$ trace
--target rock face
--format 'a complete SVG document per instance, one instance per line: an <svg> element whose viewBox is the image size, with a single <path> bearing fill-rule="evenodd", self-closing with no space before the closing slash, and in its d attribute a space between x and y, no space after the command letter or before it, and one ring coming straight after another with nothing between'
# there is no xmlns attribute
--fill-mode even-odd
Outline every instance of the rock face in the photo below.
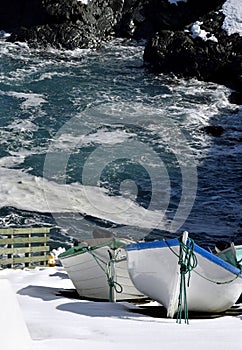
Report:
<svg viewBox="0 0 242 350"><path fill-rule="evenodd" d="M144 52L144 60L147 65L156 72L171 73L185 77L195 77L202 80L218 82L237 89L237 93L234 99L238 104L241 100L242 94L242 38L237 34L229 35L222 28L224 17L221 9L226 0L194 0L180 1L173 5L167 0L90 0L86 1L70 0L9 0L0 4L0 29L11 32L10 41L27 41L31 47L52 47L68 49L98 47L102 42L110 40L115 37L120 37L138 40L145 39L147 43ZM200 30L200 36L196 35Z"/></svg>
<svg viewBox="0 0 242 350"><path fill-rule="evenodd" d="M12 31L11 41L27 41L30 46L35 47L51 47L68 49L98 47L102 41L110 40L114 35L114 27L117 22L118 16L122 7L123 1L101 0L90 1L88 5L84 4L80 1L74 0L19 0L18 8L20 6L22 15L15 17L15 24L11 19L5 29Z"/></svg>
<svg viewBox="0 0 242 350"><path fill-rule="evenodd" d="M186 23L182 30L162 29L158 32L149 41L144 52L144 60L157 72L172 72L177 75L188 77L195 77L201 80L210 81L221 83L231 87L241 88L242 60L242 38L237 33L230 36L222 29L224 18L224 14L220 11L221 6L218 7L202 16L197 18L196 24L190 22ZM196 31L203 31L203 38L195 34Z"/></svg>
<svg viewBox="0 0 242 350"><path fill-rule="evenodd" d="M70 48L81 47L89 47L98 46L102 40L109 40L115 36L138 39L150 39L154 37L156 33L164 30L177 31L183 31L185 26L195 21L201 16L205 15L217 6L223 4L224 0L213 0L211 6L211 1L207 0L187 0L187 2L178 2L179 5L171 4L166 0L88 0L84 2L76 0L11 0L4 2L0 5L0 29L12 32L11 41L22 40L26 41L32 46L46 46Z"/></svg>
<svg viewBox="0 0 242 350"><path fill-rule="evenodd" d="M205 15L213 9L225 2L225 0L187 0L187 2L179 2L177 5L169 3L169 0L125 0L123 8L122 15L119 25L121 29L120 34L133 37L136 39L143 39L141 38L150 39L158 32L162 30L170 30L172 31L183 30L186 25L196 21L200 17Z"/></svg>
<svg viewBox="0 0 242 350"><path fill-rule="evenodd" d="M222 29L223 23L225 18L221 9L226 0L190 0L177 2L177 4L172 4L167 0L148 0L138 1L126 0L119 26L120 30L115 32L121 35L139 40L143 38L148 40L147 44L144 51L144 61L147 66L155 72L160 73L174 73L175 75L187 78L195 77L201 80L217 82L223 84L236 90L231 96L231 101L242 105L242 38L238 34L228 35L226 31ZM131 32L129 23L133 23L133 29Z"/></svg>

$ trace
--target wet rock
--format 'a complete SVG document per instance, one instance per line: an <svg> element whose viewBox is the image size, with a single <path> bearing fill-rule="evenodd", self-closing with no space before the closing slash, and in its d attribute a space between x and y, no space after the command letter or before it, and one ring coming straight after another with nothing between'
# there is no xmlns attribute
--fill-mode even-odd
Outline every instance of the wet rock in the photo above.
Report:
<svg viewBox="0 0 242 350"><path fill-rule="evenodd" d="M6 1L1 1L0 8L0 29L4 30L8 32L16 31L22 26L31 27L29 26L35 25L41 23L48 23L49 17L46 8L43 6L42 1L38 0L26 1L28 0L10 0Z"/></svg>
<svg viewBox="0 0 242 350"><path fill-rule="evenodd" d="M242 89L239 91L234 91L230 94L229 99L230 103L240 105L242 105Z"/></svg>
<svg viewBox="0 0 242 350"><path fill-rule="evenodd" d="M224 17L221 9L226 0L193 0L181 1L176 4L170 4L168 0L90 0L85 4L77 0L10 0L0 4L0 29L11 32L10 41L26 41L32 47L51 47L68 49L83 48L97 48L104 42L117 37L122 37L138 40L145 39L147 43L144 52L144 59L146 66L158 73L173 73L178 76L187 78L194 77L201 80L217 82L236 90L237 95L233 95L234 102L241 103L242 85L242 38L238 34L228 35L222 28Z"/></svg>
<svg viewBox="0 0 242 350"><path fill-rule="evenodd" d="M208 81L212 81L224 84L230 87L234 87L239 77L242 73L242 38L237 33L230 36L222 29L224 17L221 11L213 11L203 17L198 19L197 26L199 29L204 31L204 38L195 35L193 24L187 25L184 31L160 30L149 42L144 51L144 61L158 73L163 73L172 72L177 75L190 78L195 77L202 80Z"/></svg>
<svg viewBox="0 0 242 350"><path fill-rule="evenodd" d="M170 4L168 0L124 0L124 3L122 11L122 16L116 30L117 34L127 37L131 37L137 39L151 39L155 34L161 30L170 30L174 31L179 30L183 30L186 25L195 21L201 16L206 14L217 6L223 4L225 0L216 0L212 1L206 0L200 1L189 0L186 2L179 2L178 5L174 4Z"/></svg>
<svg viewBox="0 0 242 350"><path fill-rule="evenodd" d="M218 137L222 135L224 131L224 128L221 126L217 126L209 125L202 128L202 131L209 135L216 137Z"/></svg>
<svg viewBox="0 0 242 350"><path fill-rule="evenodd" d="M111 40L114 36L114 28L118 20L121 9L124 1L104 0L95 0L89 1L88 5L84 4L80 1L74 0L35 0L36 7L42 15L41 18L32 14L32 17L27 10L23 12L22 21L17 21L9 41L26 41L31 47L45 47L49 46L57 48L63 48L68 49L98 47L102 41ZM30 23L26 20L29 16L33 19ZM32 0L27 0L24 2L29 4Z"/></svg>

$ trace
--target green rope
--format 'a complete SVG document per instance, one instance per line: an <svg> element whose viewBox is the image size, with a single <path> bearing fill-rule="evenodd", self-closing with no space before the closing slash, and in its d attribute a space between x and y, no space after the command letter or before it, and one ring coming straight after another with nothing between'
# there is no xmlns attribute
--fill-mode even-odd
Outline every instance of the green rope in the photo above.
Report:
<svg viewBox="0 0 242 350"><path fill-rule="evenodd" d="M111 302L115 301L113 299L113 290L115 290L117 294L118 293L122 293L123 289L123 287L119 283L114 280L114 270L113 266L114 264L117 260L116 259L118 252L116 254L113 258L110 253L110 259L107 263L102 259L96 255L94 253L90 248L91 247L86 247L86 251L91 254L97 263L98 265L105 274L107 279L107 282L109 286L109 301ZM105 268L101 265L104 264Z"/></svg>
<svg viewBox="0 0 242 350"><path fill-rule="evenodd" d="M235 277L229 280L225 281L217 281L210 279L209 278L204 276L197 271L195 269L194 273L195 273L201 277L202 278L210 282L218 285L229 284L236 280L237 278L241 276L241 269L239 273L235 275Z"/></svg>
<svg viewBox="0 0 242 350"><path fill-rule="evenodd" d="M182 243L182 238L179 238L180 246L180 252L178 255L171 247L165 239L164 242L173 254L177 256L179 260L181 277L180 284L180 290L178 304L177 322L181 323L182 315L182 311L184 308L184 315L185 323L189 323L188 320L187 296L186 291L186 285L185 276L188 272L188 281L187 285L189 288L190 278L190 273L194 268L194 272L202 278L212 283L220 285L232 283L236 279L241 276L241 267L239 273L235 275L235 277L229 280L225 281L216 281L208 278L201 274L195 269L197 265L197 258L194 252L194 241L188 238L186 244ZM241 263L242 259L238 262Z"/></svg>
<svg viewBox="0 0 242 350"><path fill-rule="evenodd" d="M122 293L123 289L121 285L122 284L120 284L114 280L114 270L113 265L116 261L116 259L115 258L111 258L107 264L107 268L106 272L107 280L109 287L109 301L111 302L115 301L113 299L113 290L117 291L115 292L118 293Z"/></svg>
<svg viewBox="0 0 242 350"><path fill-rule="evenodd" d="M229 280L225 281L218 281L210 279L207 277L203 275L196 270L193 271L202 278L212 283L220 285L227 284L231 283L239 277L241 276L242 270L241 268L238 269L240 269L239 273L235 275L235 277ZM165 239L164 242L167 246L171 251L171 252L179 258L179 254L176 253L168 243Z"/></svg>
<svg viewBox="0 0 242 350"><path fill-rule="evenodd" d="M180 238L179 240L180 242L180 249L179 260L178 262L180 266L180 289L178 301L177 323L181 323L182 318L184 312L184 319L185 323L189 324L188 317L188 306L187 302L186 281L186 274L188 274L187 287L189 287L191 271L197 266L197 260L196 256L194 252L194 242L192 239L188 238L185 245Z"/></svg>
<svg viewBox="0 0 242 350"><path fill-rule="evenodd" d="M237 260L238 268L240 268L241 270L242 266L242 258L239 260Z"/></svg>

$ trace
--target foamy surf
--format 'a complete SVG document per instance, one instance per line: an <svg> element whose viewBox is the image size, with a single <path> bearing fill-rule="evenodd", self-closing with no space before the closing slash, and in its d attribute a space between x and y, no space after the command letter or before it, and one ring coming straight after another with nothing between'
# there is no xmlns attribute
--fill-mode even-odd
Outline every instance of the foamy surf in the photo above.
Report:
<svg viewBox="0 0 242 350"><path fill-rule="evenodd" d="M2 185L1 186L1 207L10 206L15 207L19 209L44 213L79 213L83 215L90 215L104 220L108 220L115 223L141 227L146 228L150 228L160 226L163 221L163 217L164 213L147 210L139 206L130 200L122 197L110 197L104 189L97 188L90 186L89 187L78 184L63 185L24 173L21 171L0 168L0 172Z"/></svg>

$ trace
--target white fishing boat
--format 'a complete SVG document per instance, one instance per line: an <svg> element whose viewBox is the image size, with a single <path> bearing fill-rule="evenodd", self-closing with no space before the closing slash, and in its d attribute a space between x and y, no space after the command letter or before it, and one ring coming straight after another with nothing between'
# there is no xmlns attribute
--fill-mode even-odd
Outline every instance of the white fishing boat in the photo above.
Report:
<svg viewBox="0 0 242 350"><path fill-rule="evenodd" d="M180 312L191 311L211 313L217 313L225 311L233 305L238 299L242 290L242 279L241 270L218 257L214 254L202 248L189 239L186 231L181 238L176 238L172 239L148 242L143 242L132 244L126 246L129 273L134 284L140 291L161 304L167 309L167 316L172 318L176 314Z"/></svg>
<svg viewBox="0 0 242 350"><path fill-rule="evenodd" d="M145 298L144 294L137 290L130 279L127 267L127 256L124 248L126 244L130 244L132 241L124 238L104 237L86 240L69 249L58 256L62 264L74 285L79 295L86 298L112 301L131 300Z"/></svg>

